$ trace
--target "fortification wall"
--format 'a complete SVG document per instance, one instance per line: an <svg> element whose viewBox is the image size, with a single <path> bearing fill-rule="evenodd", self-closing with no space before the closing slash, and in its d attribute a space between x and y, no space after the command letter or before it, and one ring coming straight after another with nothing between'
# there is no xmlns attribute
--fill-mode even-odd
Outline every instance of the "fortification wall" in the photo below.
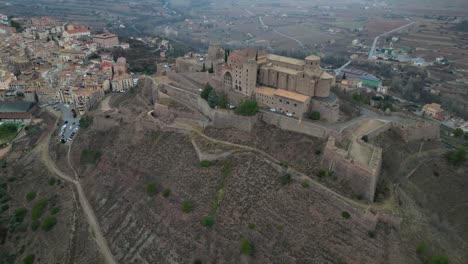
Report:
<svg viewBox="0 0 468 264"><path fill-rule="evenodd" d="M379 127L378 128L373 130L366 133L368 139L371 139L392 128L393 127L393 123L392 122L388 122L383 125Z"/></svg>
<svg viewBox="0 0 468 264"><path fill-rule="evenodd" d="M260 119L269 124L274 125L284 130L287 130L305 134L315 137L322 138L327 138L328 132L326 128L306 122L300 122L299 120L276 114L266 112L262 112Z"/></svg>
<svg viewBox="0 0 468 264"><path fill-rule="evenodd" d="M440 137L440 124L430 121L424 121L426 122L409 125L402 124L394 122L392 125L392 129L401 137L404 142L407 142L415 140L438 140Z"/></svg>
<svg viewBox="0 0 468 264"><path fill-rule="evenodd" d="M374 201L375 191L381 166L382 158L382 149L373 146L373 152L369 166L365 166L356 162L350 158L347 151L338 148L335 144L335 140L333 137L329 137L328 141L325 147L322 161L322 165L335 173L339 177L346 180L355 194L369 201ZM359 140L358 140L357 144L367 144Z"/></svg>
<svg viewBox="0 0 468 264"><path fill-rule="evenodd" d="M106 113L104 113L94 116L92 125L94 129L101 131L106 131L110 129L119 125L122 119L121 117L114 113L110 112Z"/></svg>

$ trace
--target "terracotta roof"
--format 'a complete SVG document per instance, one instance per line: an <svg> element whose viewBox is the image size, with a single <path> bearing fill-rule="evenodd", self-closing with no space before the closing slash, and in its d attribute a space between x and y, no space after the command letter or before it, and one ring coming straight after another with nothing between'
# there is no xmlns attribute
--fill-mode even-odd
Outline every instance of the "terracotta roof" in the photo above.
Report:
<svg viewBox="0 0 468 264"><path fill-rule="evenodd" d="M79 29L67 30L66 32L69 34L75 34L80 33L91 32L87 29L83 28Z"/></svg>
<svg viewBox="0 0 468 264"><path fill-rule="evenodd" d="M30 113L0 113L0 119L28 119L32 118L32 114Z"/></svg>
<svg viewBox="0 0 468 264"><path fill-rule="evenodd" d="M274 95L290 99L295 101L302 102L306 102L309 98L309 96L304 95L297 93L281 89L274 89L266 87L260 87L256 89L256 93L264 94L270 96Z"/></svg>

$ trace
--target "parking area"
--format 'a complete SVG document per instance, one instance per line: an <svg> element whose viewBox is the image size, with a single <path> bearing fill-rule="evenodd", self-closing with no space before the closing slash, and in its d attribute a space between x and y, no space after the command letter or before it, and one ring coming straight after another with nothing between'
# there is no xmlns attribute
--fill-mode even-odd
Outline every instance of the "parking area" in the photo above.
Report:
<svg viewBox="0 0 468 264"><path fill-rule="evenodd" d="M73 109L69 105L65 104L57 104L53 107L55 111L61 111L62 113L62 118L61 129L59 134L59 138L57 140L61 141L63 143L73 140L74 137L79 128L79 118L76 112L76 114L73 113Z"/></svg>

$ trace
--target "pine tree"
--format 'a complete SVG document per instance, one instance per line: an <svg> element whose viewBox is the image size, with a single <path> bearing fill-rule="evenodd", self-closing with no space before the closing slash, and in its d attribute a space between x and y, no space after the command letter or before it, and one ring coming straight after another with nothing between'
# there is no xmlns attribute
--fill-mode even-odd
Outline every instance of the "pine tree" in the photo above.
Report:
<svg viewBox="0 0 468 264"><path fill-rule="evenodd" d="M209 73L213 73L214 71L213 63L211 61L211 66L209 70L208 71Z"/></svg>
<svg viewBox="0 0 468 264"><path fill-rule="evenodd" d="M256 52L255 60L258 61L258 49Z"/></svg>
<svg viewBox="0 0 468 264"><path fill-rule="evenodd" d="M202 72L206 72L206 68L205 63L203 63Z"/></svg>

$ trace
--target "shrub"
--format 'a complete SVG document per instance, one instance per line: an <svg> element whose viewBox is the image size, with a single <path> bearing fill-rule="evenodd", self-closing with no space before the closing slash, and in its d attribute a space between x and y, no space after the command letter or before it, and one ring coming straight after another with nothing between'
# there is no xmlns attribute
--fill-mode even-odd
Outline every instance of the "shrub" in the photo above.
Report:
<svg viewBox="0 0 468 264"><path fill-rule="evenodd" d="M208 103L211 108L216 108L214 107L218 105L218 100L219 98L215 90L213 89L212 89L209 94L207 100Z"/></svg>
<svg viewBox="0 0 468 264"><path fill-rule="evenodd" d="M182 212L186 213L190 213L191 212L193 208L192 207L192 203L188 200L184 200L182 204Z"/></svg>
<svg viewBox="0 0 468 264"><path fill-rule="evenodd" d="M57 207L55 207L51 209L51 214L54 215L55 215L61 210Z"/></svg>
<svg viewBox="0 0 468 264"><path fill-rule="evenodd" d="M35 196L36 198L36 192L30 192L28 193L27 193L26 197L27 201L31 201L34 200Z"/></svg>
<svg viewBox="0 0 468 264"><path fill-rule="evenodd" d="M288 174L284 174L286 175L282 175L280 178L280 182L283 186L285 185L289 185L291 183L292 179L290 175Z"/></svg>
<svg viewBox="0 0 468 264"><path fill-rule="evenodd" d="M165 189L164 190L162 194L164 198L165 196L166 198L170 196L171 192L171 189L167 188Z"/></svg>
<svg viewBox="0 0 468 264"><path fill-rule="evenodd" d="M213 87L209 84L207 83L202 91L200 95L202 99L208 100L208 97L210 93L213 89Z"/></svg>
<svg viewBox="0 0 468 264"><path fill-rule="evenodd" d="M12 220L13 223L22 223L27 212L27 209L25 208L19 208L17 209L16 209L13 215Z"/></svg>
<svg viewBox="0 0 468 264"><path fill-rule="evenodd" d="M41 199L33 208L31 214L31 218L34 222L34 220L38 220L42 215L47 205L47 200L43 199Z"/></svg>
<svg viewBox="0 0 468 264"><path fill-rule="evenodd" d="M303 182L302 185L303 188L309 188L309 183L307 182Z"/></svg>
<svg viewBox="0 0 468 264"><path fill-rule="evenodd" d="M52 178L54 177L48 179L48 184L52 186L53 184L54 186L56 182L56 178Z"/></svg>
<svg viewBox="0 0 468 264"><path fill-rule="evenodd" d="M256 101L254 100L245 100L240 103L238 107L235 111L236 114L244 116L252 116L256 114L259 110L259 108Z"/></svg>
<svg viewBox="0 0 468 264"><path fill-rule="evenodd" d="M225 93L221 93L218 97L217 105L221 108L225 109L229 103L229 101L227 95Z"/></svg>
<svg viewBox="0 0 468 264"><path fill-rule="evenodd" d="M253 223L249 223L248 226L249 229L255 229L255 226L257 226Z"/></svg>
<svg viewBox="0 0 468 264"><path fill-rule="evenodd" d="M309 113L308 117L312 120L320 120L321 116L320 117L320 112L315 111L310 113Z"/></svg>
<svg viewBox="0 0 468 264"><path fill-rule="evenodd" d="M203 217L202 221L202 225L206 227L212 227L214 224L214 217L212 216L206 216L204 217Z"/></svg>
<svg viewBox="0 0 468 264"><path fill-rule="evenodd" d="M93 120L92 116L85 115L80 118L79 123L80 127L84 129L89 127L93 122Z"/></svg>
<svg viewBox="0 0 468 264"><path fill-rule="evenodd" d="M416 253L421 256L422 255L426 252L426 246L424 242L420 242L417 247L416 249Z"/></svg>
<svg viewBox="0 0 468 264"><path fill-rule="evenodd" d="M371 230L369 231L367 232L369 233L367 233L370 238L375 238L376 234L375 231Z"/></svg>
<svg viewBox="0 0 468 264"><path fill-rule="evenodd" d="M202 264L202 261L199 259L195 259L193 262L193 264Z"/></svg>
<svg viewBox="0 0 468 264"><path fill-rule="evenodd" d="M460 147L460 148L448 154L447 157L449 163L455 166L459 166L463 164L468 158L467 159L467 154L466 150L462 147Z"/></svg>
<svg viewBox="0 0 468 264"><path fill-rule="evenodd" d="M3 204L5 205L2 205L0 209L0 213L1 213L8 210L9 209L9 205L7 204Z"/></svg>
<svg viewBox="0 0 468 264"><path fill-rule="evenodd" d="M459 137L463 136L464 133L462 129L460 128L456 128L458 129L455 129L453 133L454 137Z"/></svg>
<svg viewBox="0 0 468 264"><path fill-rule="evenodd" d="M35 255L31 254L29 255L28 255L24 258L23 259L23 264L33 264L35 259Z"/></svg>
<svg viewBox="0 0 468 264"><path fill-rule="evenodd" d="M34 231L36 231L40 225L40 221L39 220L35 220L33 221L32 221L31 225L31 229Z"/></svg>
<svg viewBox="0 0 468 264"><path fill-rule="evenodd" d="M102 154L100 150L98 150L84 149L81 154L81 162L87 164L95 164L99 161Z"/></svg>
<svg viewBox="0 0 468 264"><path fill-rule="evenodd" d="M341 215L342 217L342 218L346 219L350 219L351 217L351 216L347 211L343 211Z"/></svg>
<svg viewBox="0 0 468 264"><path fill-rule="evenodd" d="M49 231L56 225L57 221L56 217L52 216L50 216L46 218L42 224L42 229L47 232L48 231Z"/></svg>
<svg viewBox="0 0 468 264"><path fill-rule="evenodd" d="M240 249L241 247L241 252L243 255L250 256L253 254L253 246L251 242L247 239L243 239L241 242L241 244Z"/></svg>
<svg viewBox="0 0 468 264"><path fill-rule="evenodd" d="M156 184L154 182L150 182L147 184L146 191L148 196L153 196L157 193Z"/></svg>
<svg viewBox="0 0 468 264"><path fill-rule="evenodd" d="M430 264L448 264L450 263L449 259L445 256L434 256L430 258L429 263Z"/></svg>
<svg viewBox="0 0 468 264"><path fill-rule="evenodd" d="M203 167L210 167L212 164L212 162L207 160L204 160L200 162L200 166Z"/></svg>

